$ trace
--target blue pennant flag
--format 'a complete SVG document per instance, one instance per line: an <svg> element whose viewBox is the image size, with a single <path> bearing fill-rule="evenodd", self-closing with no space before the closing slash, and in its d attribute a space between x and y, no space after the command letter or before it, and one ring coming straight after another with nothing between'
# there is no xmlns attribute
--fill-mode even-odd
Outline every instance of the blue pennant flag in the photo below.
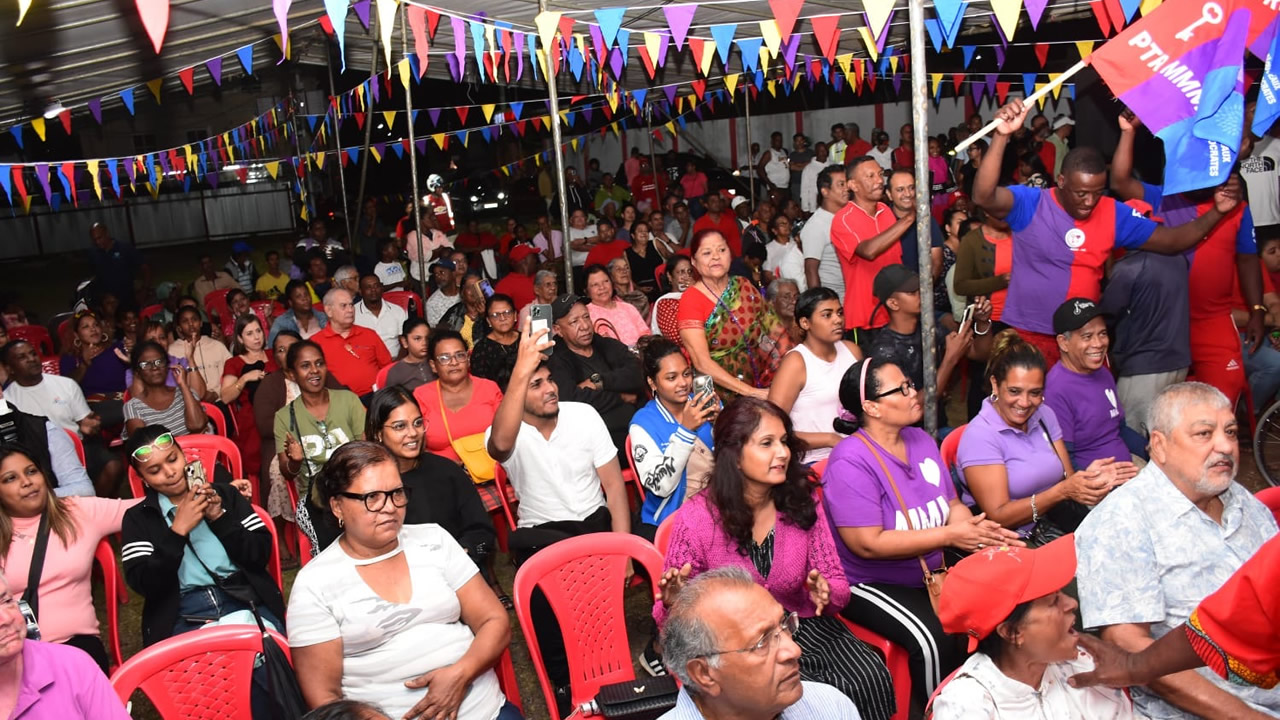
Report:
<svg viewBox="0 0 1280 720"><path fill-rule="evenodd" d="M709 30L716 44L717 49L722 65L727 67L729 63L729 55L736 31L737 25L735 24L712 25Z"/></svg>
<svg viewBox="0 0 1280 720"><path fill-rule="evenodd" d="M248 45L239 49L236 53L239 60L247 75L253 75L253 45Z"/></svg>
<svg viewBox="0 0 1280 720"><path fill-rule="evenodd" d="M134 115L134 92L133 88L127 88L119 93L124 104L130 115Z"/></svg>
<svg viewBox="0 0 1280 720"><path fill-rule="evenodd" d="M606 48L611 48L616 40L626 8L602 8L594 12Z"/></svg>

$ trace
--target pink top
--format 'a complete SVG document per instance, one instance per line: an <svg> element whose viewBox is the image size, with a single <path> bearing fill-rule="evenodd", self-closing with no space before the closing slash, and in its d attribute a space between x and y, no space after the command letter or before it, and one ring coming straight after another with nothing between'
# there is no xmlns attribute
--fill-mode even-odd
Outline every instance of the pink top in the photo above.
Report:
<svg viewBox="0 0 1280 720"><path fill-rule="evenodd" d="M63 499L76 530L74 539L68 547L54 532L50 532L40 584L39 601L39 618L43 641L61 643L75 635L99 635L99 625L93 603L91 575L96 547L102 538L120 532L122 519L126 510L138 503L141 499L119 500L92 497L71 497ZM11 594L17 598L25 592L39 521L39 516L27 518L11 518L14 533L4 564L4 574Z"/></svg>
<svg viewBox="0 0 1280 720"><path fill-rule="evenodd" d="M106 677L89 655L74 647L48 642L24 640L22 647L22 675L15 708L10 716L11 720L40 720L52 718L92 718L96 720L128 720L130 716Z"/></svg>
<svg viewBox="0 0 1280 720"><path fill-rule="evenodd" d="M462 461L449 442L450 434L455 441L474 434L484 433L492 424L503 395L497 384L491 380L472 376L471 380L473 389L470 403L459 411L448 410L448 433L446 430L442 410L438 379L417 388L413 394L418 403L426 425L425 432L426 450L456 462Z"/></svg>
<svg viewBox="0 0 1280 720"><path fill-rule="evenodd" d="M736 566L747 570L755 582L764 587L788 611L794 611L804 618L816 615L805 583L810 570L817 569L830 585L830 601L823 614L836 615L850 600L850 588L835 548L833 537L820 501L815 509L817 519L807 532L792 524L780 513L777 518L774 531L773 559L768 580L762 578L749 557L739 552L736 542L726 534L720 524L718 511L710 503L707 490L689 499L674 515L670 542L663 570L682 567L686 562L691 565L691 578L711 569L726 566ZM653 614L659 625L665 621L666 608L660 600L654 604Z"/></svg>
<svg viewBox="0 0 1280 720"><path fill-rule="evenodd" d="M615 297L612 310L589 302L587 306L596 334L616 339L629 347L634 347L640 337L651 334L651 330L645 320L634 306Z"/></svg>
<svg viewBox="0 0 1280 720"><path fill-rule="evenodd" d="M685 197L693 199L701 198L707 194L707 176L703 173L698 171L693 173L687 173L681 177L680 181L685 193Z"/></svg>

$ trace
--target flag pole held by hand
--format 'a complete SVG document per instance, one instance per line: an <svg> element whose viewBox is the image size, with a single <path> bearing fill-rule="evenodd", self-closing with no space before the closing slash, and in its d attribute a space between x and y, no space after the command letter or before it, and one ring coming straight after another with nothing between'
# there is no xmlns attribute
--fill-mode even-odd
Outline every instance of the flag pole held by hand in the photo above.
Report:
<svg viewBox="0 0 1280 720"><path fill-rule="evenodd" d="M1023 103L1028 106L1049 94L1077 73L1085 68L1087 64L1086 60L1081 60L1024 99ZM997 117L991 121L974 134L957 144L954 150L955 155L960 155L974 142L985 137L995 130L1002 121Z"/></svg>

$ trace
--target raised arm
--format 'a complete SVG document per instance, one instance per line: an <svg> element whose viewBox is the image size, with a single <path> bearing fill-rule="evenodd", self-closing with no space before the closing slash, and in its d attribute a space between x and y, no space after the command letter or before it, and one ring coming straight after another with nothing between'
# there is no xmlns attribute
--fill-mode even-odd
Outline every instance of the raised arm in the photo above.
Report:
<svg viewBox="0 0 1280 720"><path fill-rule="evenodd" d="M549 330L540 329L535 333L531 331L531 320L526 320L518 347L517 357L506 392L496 412L487 444L487 449L491 457L499 463L503 462L511 456L523 418L524 406L531 379L543 360L542 350L553 346L548 337Z"/></svg>
<svg viewBox="0 0 1280 720"><path fill-rule="evenodd" d="M1189 249L1204 239L1214 226L1239 205L1242 195L1239 181L1234 176L1214 191L1214 206L1191 222L1174 227L1162 225L1157 226L1141 249L1167 254L1176 254Z"/></svg>
<svg viewBox="0 0 1280 720"><path fill-rule="evenodd" d="M1014 197L1011 191L999 185L1001 165L1009 137L1024 124L1031 106L1024 106L1020 98L1013 98L997 112L996 116L1001 120L990 140L990 146L984 156L975 177L972 190L972 201L995 217L1003 219L1013 210Z"/></svg>
<svg viewBox="0 0 1280 720"><path fill-rule="evenodd" d="M916 222L915 214L909 214L899 219L889 228L865 241L859 242L854 251L856 256L864 260L875 260L900 242L901 238Z"/></svg>
<svg viewBox="0 0 1280 720"><path fill-rule="evenodd" d="M1143 184L1132 175L1134 146L1138 127L1142 123L1130 110L1126 109L1119 116L1120 137L1112 161L1110 179L1110 188L1119 200L1143 199L1144 194Z"/></svg>

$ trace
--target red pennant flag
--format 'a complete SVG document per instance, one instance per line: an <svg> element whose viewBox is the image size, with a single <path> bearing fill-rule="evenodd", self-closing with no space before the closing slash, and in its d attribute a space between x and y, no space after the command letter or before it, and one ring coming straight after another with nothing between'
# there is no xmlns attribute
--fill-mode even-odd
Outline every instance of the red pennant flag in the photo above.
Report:
<svg viewBox="0 0 1280 720"><path fill-rule="evenodd" d="M607 103L600 107L606 119L612 119L614 114L613 111Z"/></svg>
<svg viewBox="0 0 1280 720"><path fill-rule="evenodd" d="M996 83L998 103L1003 106L1005 103L1012 84L1006 81L1000 81Z"/></svg>
<svg viewBox="0 0 1280 720"><path fill-rule="evenodd" d="M561 40L567 50L569 46L570 40L572 36L572 30L575 22L574 18L568 15L562 15L559 21L559 31L561 36Z"/></svg>
<svg viewBox="0 0 1280 720"><path fill-rule="evenodd" d="M346 152L339 152L340 164L342 168L346 168L349 163L349 154Z"/></svg>
<svg viewBox="0 0 1280 720"><path fill-rule="evenodd" d="M698 74L701 74L701 63L703 55L704 43L704 39L695 37L688 37L687 42L693 58L693 62L695 70Z"/></svg>
<svg viewBox="0 0 1280 720"><path fill-rule="evenodd" d="M365 113L360 112L354 114L358 129L363 129L365 122Z"/></svg>
<svg viewBox="0 0 1280 720"><path fill-rule="evenodd" d="M69 191L74 204L78 206L78 198L76 190L75 175L75 162L65 162L60 165L62 173L69 184Z"/></svg>
<svg viewBox="0 0 1280 720"><path fill-rule="evenodd" d="M1104 37L1109 37L1112 33L1112 28L1111 21L1105 6L1102 0L1091 0L1089 4L1102 31Z"/></svg>
<svg viewBox="0 0 1280 720"><path fill-rule="evenodd" d="M804 0L769 0L770 7L777 25L782 44L787 43L803 4Z"/></svg>
<svg viewBox="0 0 1280 720"><path fill-rule="evenodd" d="M954 73L952 76L953 87L957 96L959 96L964 80L966 76L965 73Z"/></svg>
<svg viewBox="0 0 1280 720"><path fill-rule="evenodd" d="M247 183L248 167L242 166L236 169L236 174L241 183L243 184Z"/></svg>
<svg viewBox="0 0 1280 720"><path fill-rule="evenodd" d="M840 17L836 15L824 15L810 18L815 38L824 57L829 63L833 63L837 48L840 31L838 25Z"/></svg>
<svg viewBox="0 0 1280 720"><path fill-rule="evenodd" d="M465 126L469 110L469 106L458 106L456 109L457 113L462 124Z"/></svg>
<svg viewBox="0 0 1280 720"><path fill-rule="evenodd" d="M1115 32L1121 31L1125 25L1125 12L1119 0L1104 0L1105 5L1109 19Z"/></svg>
<svg viewBox="0 0 1280 720"><path fill-rule="evenodd" d="M532 121L534 125L535 129L540 131L544 129L545 122L544 121L544 116L535 116Z"/></svg>
<svg viewBox="0 0 1280 720"><path fill-rule="evenodd" d="M638 49L643 64L650 79L654 79L656 71L653 60L649 57L647 49L645 46L641 45Z"/></svg>
<svg viewBox="0 0 1280 720"><path fill-rule="evenodd" d="M58 116L67 135L71 135L71 111L68 109L64 109Z"/></svg>
<svg viewBox="0 0 1280 720"><path fill-rule="evenodd" d="M525 130L526 120L518 120L515 124L516 133L519 137L523 137Z"/></svg>
<svg viewBox="0 0 1280 720"><path fill-rule="evenodd" d="M409 4L408 9L408 19L414 39L415 54L418 58L418 73L420 79L427 69L429 56L428 52L427 29L427 10L419 6Z"/></svg>
<svg viewBox="0 0 1280 720"><path fill-rule="evenodd" d="M856 81L857 82L859 93L864 83L864 66L862 60L856 59L852 61L852 63L854 68Z"/></svg>
<svg viewBox="0 0 1280 720"><path fill-rule="evenodd" d="M318 21L326 35L333 36L334 34L334 29L332 24L327 15L319 15Z"/></svg>
<svg viewBox="0 0 1280 720"><path fill-rule="evenodd" d="M192 95L194 90L193 86L194 74L194 67L189 67L179 71L179 77L183 85L189 94Z"/></svg>
<svg viewBox="0 0 1280 720"><path fill-rule="evenodd" d="M440 17L440 13L430 9L426 9L427 17L428 25L427 25L429 37L433 40L436 32Z"/></svg>
<svg viewBox="0 0 1280 720"><path fill-rule="evenodd" d="M570 100L571 105L580 101L586 98L586 95L573 95Z"/></svg>
<svg viewBox="0 0 1280 720"><path fill-rule="evenodd" d="M169 0L135 0L136 6L145 29L152 42L156 53L159 54L165 38L169 21L170 9Z"/></svg>
<svg viewBox="0 0 1280 720"><path fill-rule="evenodd" d="M1049 49L1049 45L1046 43L1037 43L1034 47L1034 51L1042 70L1045 66Z"/></svg>
<svg viewBox="0 0 1280 720"><path fill-rule="evenodd" d="M706 79L699 79L691 82L692 87L698 100L702 101L704 97L706 85Z"/></svg>

